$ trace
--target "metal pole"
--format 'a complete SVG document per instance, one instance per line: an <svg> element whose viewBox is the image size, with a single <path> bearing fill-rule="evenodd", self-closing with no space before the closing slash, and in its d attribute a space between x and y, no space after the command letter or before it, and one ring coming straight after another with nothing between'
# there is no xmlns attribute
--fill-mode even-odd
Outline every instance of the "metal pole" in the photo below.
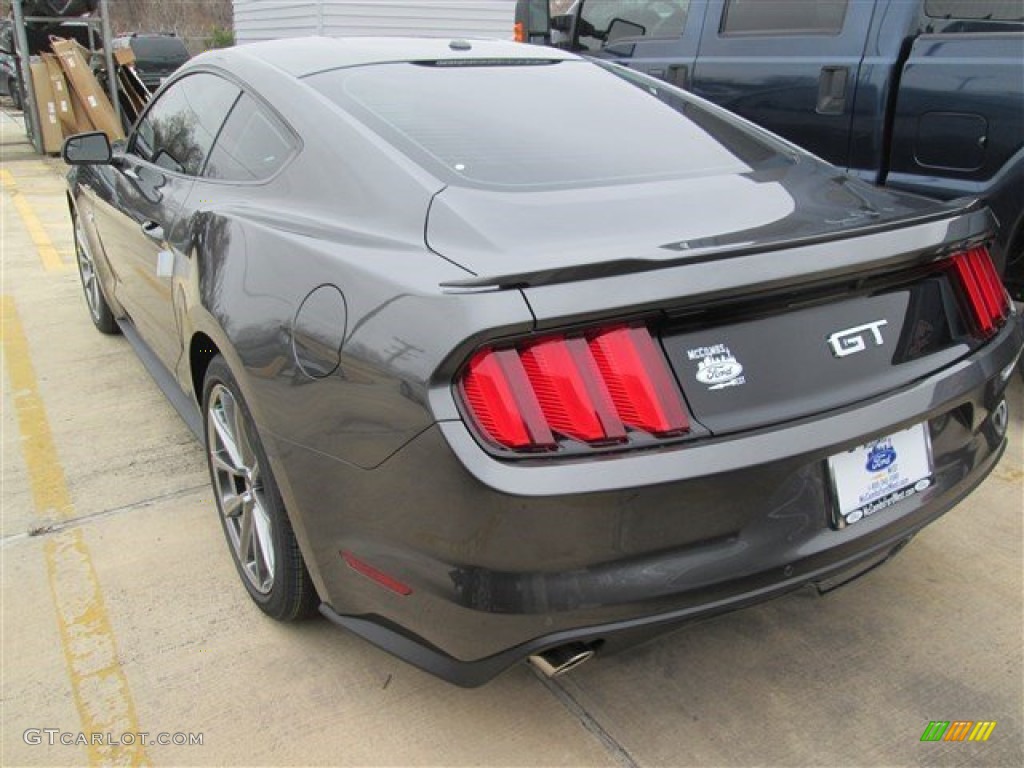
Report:
<svg viewBox="0 0 1024 768"><path fill-rule="evenodd" d="M104 56L107 74L107 83L110 100L119 124L123 126L121 111L118 94L116 72L114 67L113 50L112 46L113 42L112 30L110 24L108 0L100 0L100 6L103 44Z"/></svg>
<svg viewBox="0 0 1024 768"><path fill-rule="evenodd" d="M22 5L22 0L12 0L12 5L14 16L14 29L16 37L18 62L21 72L21 83L24 93L23 104L27 133L37 153L43 153L40 117L35 96L31 70L31 63Z"/></svg>

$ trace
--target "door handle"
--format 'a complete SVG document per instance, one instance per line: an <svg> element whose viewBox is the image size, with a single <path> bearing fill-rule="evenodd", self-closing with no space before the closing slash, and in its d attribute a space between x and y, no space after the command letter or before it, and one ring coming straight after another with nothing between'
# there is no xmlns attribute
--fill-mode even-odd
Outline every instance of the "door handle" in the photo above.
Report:
<svg viewBox="0 0 1024 768"><path fill-rule="evenodd" d="M647 74L683 89L687 87L689 79L689 67L685 64L672 64L665 68L659 67L648 69Z"/></svg>
<svg viewBox="0 0 1024 768"><path fill-rule="evenodd" d="M847 87L849 71L849 67L843 66L824 66L820 72L818 86L818 97L816 107L816 113L826 115L841 115L845 112L847 99Z"/></svg>
<svg viewBox="0 0 1024 768"><path fill-rule="evenodd" d="M689 81L689 67L685 64L674 64L669 66L666 81L682 89L688 89Z"/></svg>
<svg viewBox="0 0 1024 768"><path fill-rule="evenodd" d="M141 228L142 232L149 238L159 243L164 242L164 228L154 221L146 221L142 223Z"/></svg>
<svg viewBox="0 0 1024 768"><path fill-rule="evenodd" d="M135 181L141 181L140 177L138 173L135 169L130 167L127 167L122 170L123 175Z"/></svg>

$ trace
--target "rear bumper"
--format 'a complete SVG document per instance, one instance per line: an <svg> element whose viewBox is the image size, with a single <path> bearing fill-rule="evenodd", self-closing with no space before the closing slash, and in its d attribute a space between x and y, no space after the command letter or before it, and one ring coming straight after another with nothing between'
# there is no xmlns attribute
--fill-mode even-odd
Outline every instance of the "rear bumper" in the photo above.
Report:
<svg viewBox="0 0 1024 768"><path fill-rule="evenodd" d="M460 422L444 422L427 430L375 470L362 470L290 444L270 440L283 490L328 617L412 663L461 685L479 685L515 661L540 650L576 640L613 642L625 635L652 634L687 620L744 606L814 583L839 578L882 559L972 491L997 464L1006 440L993 414L1008 383L1004 373L1018 356L1024 335L1017 315L994 340L970 357L894 393L813 419L696 445L586 462L506 463L485 455ZM930 488L842 531L830 527L830 495L825 459L839 451L926 420L931 434L936 480ZM339 553L347 551L412 588L409 596L391 592L348 567Z"/></svg>
<svg viewBox="0 0 1024 768"><path fill-rule="evenodd" d="M469 688L483 685L514 664L545 650L572 643L583 643L601 650L626 647L665 633L689 622L729 612L772 599L809 586L825 592L854 580L886 562L902 550L915 533L953 507L976 487L974 482L944 505L930 505L931 514L913 526L900 528L867 550L860 548L852 555L819 564L813 558L789 565L776 572L762 574L741 584L728 585L738 591L732 594L705 592L700 603L660 613L545 634L483 658L466 661L455 658L424 639L377 615L354 616L337 614L326 602L321 605L320 612L331 621L427 672L460 686ZM982 474L987 475L1002 456L1004 445L990 459Z"/></svg>

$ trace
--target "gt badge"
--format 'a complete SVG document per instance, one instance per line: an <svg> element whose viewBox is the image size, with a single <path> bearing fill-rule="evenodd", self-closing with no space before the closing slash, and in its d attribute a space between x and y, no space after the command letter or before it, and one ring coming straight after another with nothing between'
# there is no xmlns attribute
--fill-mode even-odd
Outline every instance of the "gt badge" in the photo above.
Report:
<svg viewBox="0 0 1024 768"><path fill-rule="evenodd" d="M872 338L875 346L881 346L885 343L880 329L887 324L887 320L883 319L862 325L834 332L828 337L827 342L830 346L834 357L839 358L863 351L869 346L866 339Z"/></svg>

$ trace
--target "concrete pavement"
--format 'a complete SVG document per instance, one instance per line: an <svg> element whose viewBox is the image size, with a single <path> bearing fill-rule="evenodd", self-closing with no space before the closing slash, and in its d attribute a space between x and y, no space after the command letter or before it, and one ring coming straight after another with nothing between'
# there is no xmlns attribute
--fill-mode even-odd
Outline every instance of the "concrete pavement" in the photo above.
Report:
<svg viewBox="0 0 1024 768"><path fill-rule="evenodd" d="M17 120L0 114L3 327L2 512L0 519L2 666L0 765L137 764L200 765L539 765L616 766L719 765L1023 765L1024 759L1022 520L1024 509L1024 396L1019 375L1012 386L1012 444L994 475L977 493L921 534L895 561L822 599L802 593L693 626L627 653L601 658L552 683L519 666L480 690L464 691L435 680L321 620L286 627L268 620L250 603L231 565L207 484L202 452L122 338L101 336L92 329L78 283L59 161L34 156ZM919 738L930 720L990 720L997 724L986 743L922 743ZM60 744L82 731L148 734L146 744Z"/></svg>

